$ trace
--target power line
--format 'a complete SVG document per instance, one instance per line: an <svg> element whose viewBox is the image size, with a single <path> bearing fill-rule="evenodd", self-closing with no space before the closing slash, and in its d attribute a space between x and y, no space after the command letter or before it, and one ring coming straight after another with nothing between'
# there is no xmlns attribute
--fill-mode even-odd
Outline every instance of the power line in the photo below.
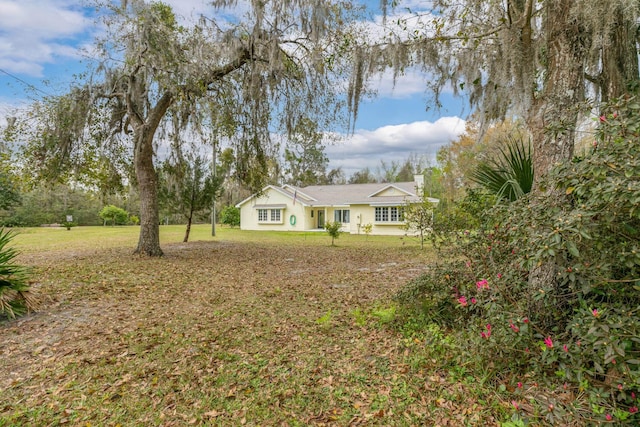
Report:
<svg viewBox="0 0 640 427"><path fill-rule="evenodd" d="M0 72L14 79L19 82L35 91L39 92L45 95L46 96L52 96L52 95L44 91L22 79L0 68Z"/></svg>

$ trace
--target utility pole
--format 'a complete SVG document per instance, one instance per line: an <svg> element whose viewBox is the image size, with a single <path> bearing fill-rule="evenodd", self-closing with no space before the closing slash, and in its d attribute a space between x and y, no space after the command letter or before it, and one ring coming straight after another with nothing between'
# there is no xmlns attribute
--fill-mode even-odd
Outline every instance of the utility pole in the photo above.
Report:
<svg viewBox="0 0 640 427"><path fill-rule="evenodd" d="M216 174L216 163L217 141L217 137L215 132L212 139L213 150L212 157L212 174L215 182ZM216 198L214 193L214 197L212 199L211 230L211 235L216 237L216 229L215 225L216 219Z"/></svg>

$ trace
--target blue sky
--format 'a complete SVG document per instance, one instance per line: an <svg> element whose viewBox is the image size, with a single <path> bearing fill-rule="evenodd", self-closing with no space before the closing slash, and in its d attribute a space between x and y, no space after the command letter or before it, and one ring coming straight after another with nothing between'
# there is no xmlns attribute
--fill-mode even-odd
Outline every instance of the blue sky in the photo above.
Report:
<svg viewBox="0 0 640 427"><path fill-rule="evenodd" d="M72 76L81 71L83 58L78 48L90 46L95 29L93 20L79 0L0 0L0 121L14 109L46 94L64 93ZM386 163L405 160L412 153L433 158L439 147L446 144L464 131L464 117L469 113L463 102L445 94L443 109L428 108L429 98L425 91L426 76L411 70L393 85L390 73L370 82L370 86L379 92L376 98L363 101L353 135L344 135L340 143L327 147L326 152L330 160L330 167L342 167L347 176L365 167L375 170L383 159ZM166 0L180 16L194 16L207 10L206 0ZM414 2L411 6L415 9L421 2Z"/></svg>

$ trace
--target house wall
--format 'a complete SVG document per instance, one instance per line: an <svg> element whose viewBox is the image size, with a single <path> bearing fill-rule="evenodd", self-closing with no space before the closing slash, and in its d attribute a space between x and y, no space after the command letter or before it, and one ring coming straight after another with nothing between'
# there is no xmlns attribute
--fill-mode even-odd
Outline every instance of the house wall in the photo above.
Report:
<svg viewBox="0 0 640 427"><path fill-rule="evenodd" d="M291 198L272 189L268 189L261 197L249 201L240 206L241 223L240 228L243 230L263 230L286 231L302 231L308 228L308 215L305 211L305 207L299 202L294 206L292 202ZM287 207L282 210L282 223L262 223L258 222L258 209L254 206L259 205L284 205ZM296 223L291 226L290 219L291 215L296 216Z"/></svg>
<svg viewBox="0 0 640 427"><path fill-rule="evenodd" d="M347 231L352 234L365 234L361 227L369 223L372 224L372 228L371 235L405 235L406 231L402 228L403 224L401 223L395 223L383 224L375 222L375 208L369 205L351 205L350 210L351 221Z"/></svg>
<svg viewBox="0 0 640 427"><path fill-rule="evenodd" d="M241 205L241 230L248 230L297 231L317 230L318 210L324 211L324 222L334 221L335 209L350 209L350 222L343 224L342 231L353 234L363 234L362 225L372 223L372 235L405 235L407 231L403 229L403 223L375 223L375 208L367 204L335 207L311 207L303 205L299 200L294 206L291 198L269 187L261 197L252 199ZM255 205L283 205L287 206L282 210L282 218L281 223L259 223L258 218L258 210ZM293 226L289 220L293 214L296 218L296 222Z"/></svg>

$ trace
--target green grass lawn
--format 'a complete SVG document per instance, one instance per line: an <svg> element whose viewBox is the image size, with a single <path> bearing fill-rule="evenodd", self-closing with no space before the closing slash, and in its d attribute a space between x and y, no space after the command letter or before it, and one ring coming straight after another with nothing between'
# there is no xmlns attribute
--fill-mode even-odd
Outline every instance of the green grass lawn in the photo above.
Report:
<svg viewBox="0 0 640 427"><path fill-rule="evenodd" d="M19 319L0 323L0 426L69 425L79 426L196 425L259 425L263 426L352 425L496 425L496 418L503 417L505 404L488 388L486 392L475 376L450 362L450 351L460 351L433 326L401 324L392 297L399 288L426 269L434 254L419 249L419 241L391 237L342 235L331 248L327 233L261 233L219 228L214 238L208 225L194 226L189 244L182 243L184 226L161 226L161 240L165 256L159 259L131 256L137 241L137 227L78 227L71 229L19 229L15 244L22 252L19 261L33 268L33 286L42 303L39 311Z"/></svg>
<svg viewBox="0 0 640 427"><path fill-rule="evenodd" d="M70 230L61 227L21 228L13 229L18 236L15 240L16 246L24 252L65 250L70 248L83 249L115 248L129 246L134 249L137 243L139 228L135 226L89 226L87 227L75 227ZM211 235L211 225L199 224L192 227L189 239L190 242L205 241L228 241L310 246L321 245L330 245L331 239L325 231L296 232L257 231L244 231L234 228L216 226L216 236ZM363 246L372 248L403 247L413 251L419 249L419 242L417 238L401 236L372 236L347 234L343 233L336 241L336 246L352 247ZM185 231L185 225L164 225L160 227L161 245L183 242Z"/></svg>

